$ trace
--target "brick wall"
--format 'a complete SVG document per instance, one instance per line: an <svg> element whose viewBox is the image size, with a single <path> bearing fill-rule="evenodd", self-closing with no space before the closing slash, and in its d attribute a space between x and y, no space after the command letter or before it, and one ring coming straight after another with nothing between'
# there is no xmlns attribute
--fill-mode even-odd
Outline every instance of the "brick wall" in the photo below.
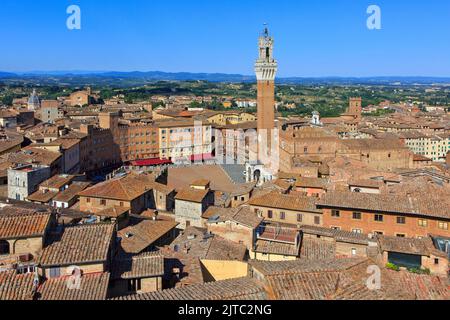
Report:
<svg viewBox="0 0 450 320"><path fill-rule="evenodd" d="M323 223L322 214L302 211L297 211L287 210L276 208L268 208L255 206L251 206L252 210L259 210L266 221L273 222L277 222L287 224L291 224L296 226L299 225L309 225L322 226ZM302 220L300 221L297 220L297 215L302 214ZM281 214L283 211L285 214L285 220L281 219ZM273 212L272 218L269 218L269 211ZM320 223L316 224L315 218L319 219Z"/></svg>
<svg viewBox="0 0 450 320"><path fill-rule="evenodd" d="M335 227L339 227L343 230L348 231L353 231L353 229L360 229L362 233L367 234L377 232L383 232L384 235L391 236L397 236L397 234L402 234L406 237L425 237L431 234L449 237L450 235L450 231L438 228L438 224L439 220L435 218L420 218L413 216L405 216L405 224L398 224L397 221L398 214L383 214L383 222L378 222L374 220L376 212L358 211L356 212L361 212L361 220L357 220L353 219L353 210L340 210L340 218L332 217L332 209L324 208L323 211L323 225L328 228ZM419 225L419 219L426 220L427 222L427 226L423 227ZM446 221L442 220L450 225L450 220Z"/></svg>
<svg viewBox="0 0 450 320"><path fill-rule="evenodd" d="M274 81L258 81L257 86L257 102L258 106L257 117L257 125L258 129L269 129L269 130L274 128L275 110L275 86Z"/></svg>

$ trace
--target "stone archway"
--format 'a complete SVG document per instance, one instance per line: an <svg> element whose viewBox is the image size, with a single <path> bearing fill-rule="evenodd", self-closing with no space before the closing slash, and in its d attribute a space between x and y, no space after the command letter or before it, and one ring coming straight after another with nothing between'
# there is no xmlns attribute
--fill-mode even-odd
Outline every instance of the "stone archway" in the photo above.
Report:
<svg viewBox="0 0 450 320"><path fill-rule="evenodd" d="M253 172L253 177L254 181L258 182L259 183L261 176L261 171L258 169Z"/></svg>

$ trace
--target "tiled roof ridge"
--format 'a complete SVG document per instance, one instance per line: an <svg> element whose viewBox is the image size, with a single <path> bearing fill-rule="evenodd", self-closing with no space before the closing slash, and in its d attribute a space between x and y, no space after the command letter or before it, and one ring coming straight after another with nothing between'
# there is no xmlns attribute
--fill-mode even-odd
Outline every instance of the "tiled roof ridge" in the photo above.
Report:
<svg viewBox="0 0 450 320"><path fill-rule="evenodd" d="M100 223L88 224L84 224L78 225L68 226L64 229L86 229L96 227L102 227L107 226L114 227L115 224L110 222L98 222Z"/></svg>
<svg viewBox="0 0 450 320"><path fill-rule="evenodd" d="M185 299L196 291L198 291L200 295L196 298L205 298L209 300L216 300L220 299L222 300L235 299L237 300L241 297L248 297L246 296L257 294L264 290L265 293L264 287L261 282L247 276L239 278L217 281L199 284L193 284L185 287L165 289L165 290L137 295L131 295L115 298L113 300L140 298L145 300L147 298L151 300L158 300L165 297L164 299L181 297ZM236 288L243 284L244 281L247 286L238 291Z"/></svg>
<svg viewBox="0 0 450 320"><path fill-rule="evenodd" d="M274 276L285 275L308 274L312 274L335 273L339 273L350 270L371 261L370 257L364 259L360 259L360 261L355 261L355 263L351 265L347 266L330 267L326 266L321 270L317 270L317 268L316 268L312 270L297 270L293 268L286 270L275 271L269 272L268 277ZM320 262L320 259L315 261Z"/></svg>
<svg viewBox="0 0 450 320"><path fill-rule="evenodd" d="M121 178L117 180L116 181L124 194L128 197L126 198L131 198L132 196L127 188L125 188L124 184L123 186L122 180L128 177L128 175L126 176Z"/></svg>
<svg viewBox="0 0 450 320"><path fill-rule="evenodd" d="M21 213L17 212L10 213L0 214L0 219L13 218L21 217L40 216L44 216L46 215L51 216L52 213L50 212L40 212L37 211L33 212L25 212ZM51 209L53 208L48 208ZM0 211L1 213L1 208Z"/></svg>

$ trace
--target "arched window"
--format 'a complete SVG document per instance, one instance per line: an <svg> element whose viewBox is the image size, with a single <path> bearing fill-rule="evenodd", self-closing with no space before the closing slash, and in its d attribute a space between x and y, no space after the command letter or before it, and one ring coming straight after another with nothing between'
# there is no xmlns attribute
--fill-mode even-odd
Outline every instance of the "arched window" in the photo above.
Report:
<svg viewBox="0 0 450 320"><path fill-rule="evenodd" d="M259 182L261 177L261 171L259 170L255 170L253 178L255 179L253 180Z"/></svg>
<svg viewBox="0 0 450 320"><path fill-rule="evenodd" d="M361 193L362 190L359 188L355 188L354 191L355 192L357 193Z"/></svg>
<svg viewBox="0 0 450 320"><path fill-rule="evenodd" d="M9 243L5 240L0 240L0 255L5 255L10 254L10 250Z"/></svg>

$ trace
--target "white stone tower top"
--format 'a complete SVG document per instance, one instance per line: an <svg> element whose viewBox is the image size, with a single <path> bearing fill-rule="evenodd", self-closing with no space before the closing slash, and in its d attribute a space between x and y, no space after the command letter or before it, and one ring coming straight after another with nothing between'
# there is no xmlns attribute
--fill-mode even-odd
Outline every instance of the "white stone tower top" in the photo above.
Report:
<svg viewBox="0 0 450 320"><path fill-rule="evenodd" d="M40 100L37 94L35 89L33 89L33 91L31 95L28 100L28 110L33 111L35 111L40 108Z"/></svg>
<svg viewBox="0 0 450 320"><path fill-rule="evenodd" d="M262 34L259 38L259 57L255 65L255 70L258 81L274 81L278 68L277 61L273 57L273 49L274 41L270 34L266 25Z"/></svg>

